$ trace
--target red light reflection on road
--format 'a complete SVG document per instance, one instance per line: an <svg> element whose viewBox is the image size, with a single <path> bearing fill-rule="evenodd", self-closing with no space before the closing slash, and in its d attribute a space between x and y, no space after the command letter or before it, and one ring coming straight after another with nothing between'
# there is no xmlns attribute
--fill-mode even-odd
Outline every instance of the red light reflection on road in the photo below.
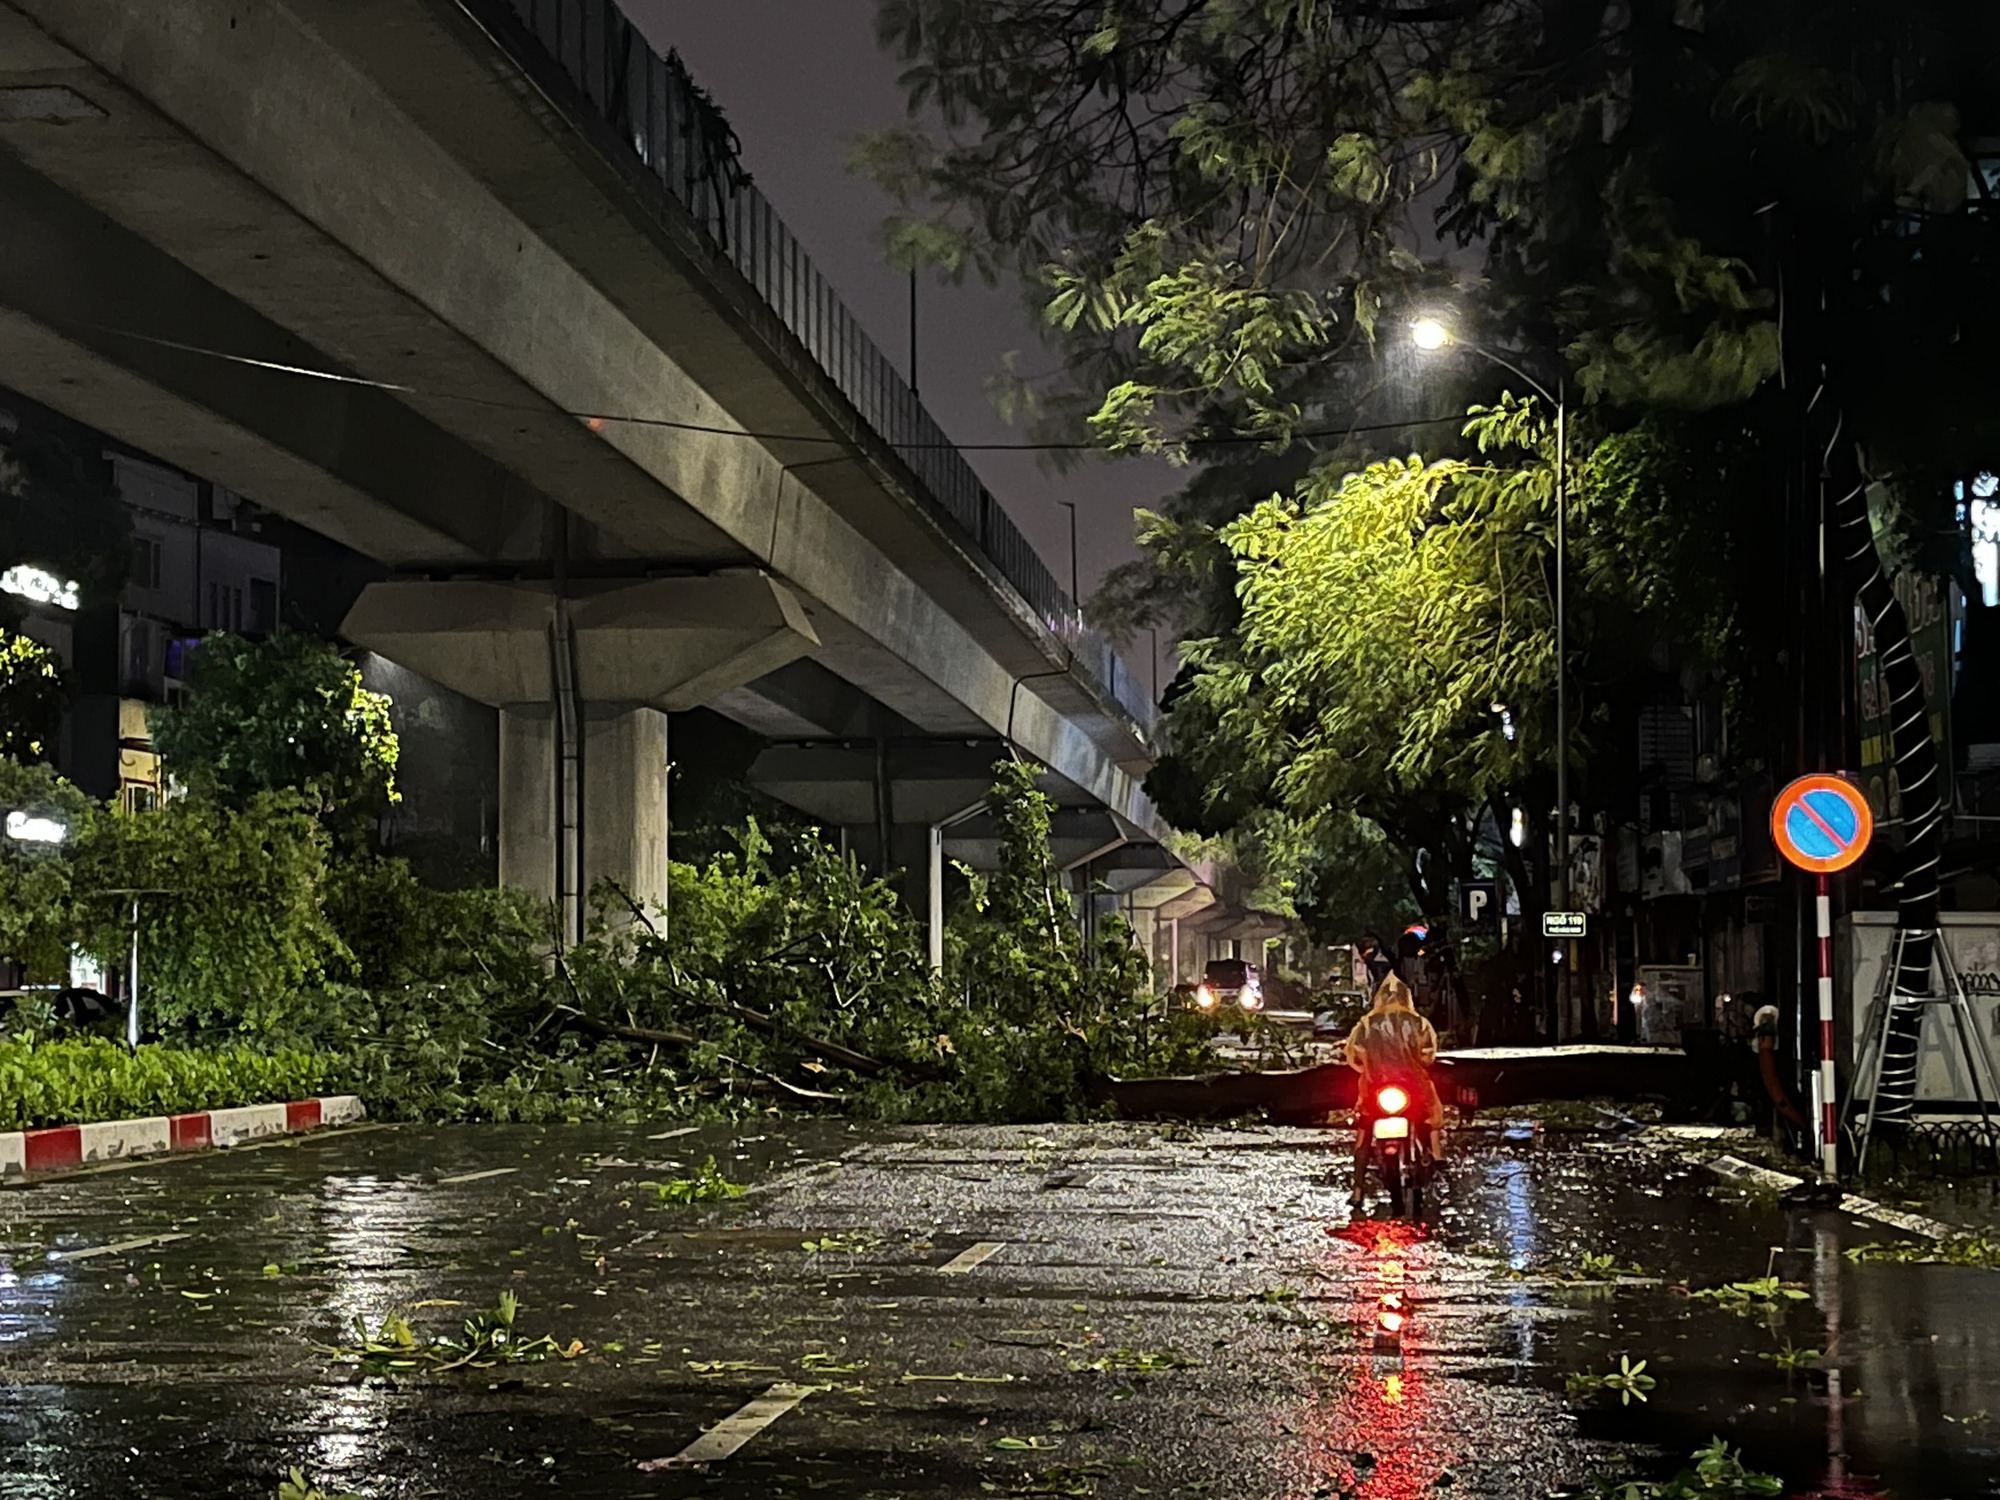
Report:
<svg viewBox="0 0 2000 1500"><path fill-rule="evenodd" d="M1425 1227L1407 1222L1359 1220L1329 1235L1365 1253L1366 1259L1347 1251L1330 1271L1356 1288L1350 1315L1360 1359L1344 1358L1322 1403L1304 1413L1303 1428L1310 1468L1317 1484L1327 1484L1351 1500L1423 1500L1447 1471L1462 1460L1455 1435L1434 1409L1423 1353L1422 1297L1415 1284L1431 1258ZM1378 1354L1374 1345L1385 1306L1402 1312L1401 1357Z"/></svg>

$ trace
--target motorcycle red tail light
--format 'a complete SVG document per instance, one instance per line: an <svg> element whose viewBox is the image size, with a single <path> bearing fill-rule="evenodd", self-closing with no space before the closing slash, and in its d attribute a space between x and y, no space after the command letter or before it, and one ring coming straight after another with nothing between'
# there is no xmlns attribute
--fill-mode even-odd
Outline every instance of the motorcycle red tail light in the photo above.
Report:
<svg viewBox="0 0 2000 1500"><path fill-rule="evenodd" d="M1377 1100L1378 1107L1384 1114L1399 1115L1405 1111L1409 1103L1409 1098L1406 1092L1399 1087L1389 1086L1378 1091Z"/></svg>

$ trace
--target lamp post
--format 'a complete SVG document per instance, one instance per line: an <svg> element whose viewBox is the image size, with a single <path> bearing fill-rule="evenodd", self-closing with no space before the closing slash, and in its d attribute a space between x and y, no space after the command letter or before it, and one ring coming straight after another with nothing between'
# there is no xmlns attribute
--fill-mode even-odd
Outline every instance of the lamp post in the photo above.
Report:
<svg viewBox="0 0 2000 1500"><path fill-rule="evenodd" d="M1069 512L1070 597L1073 608L1081 615L1082 607L1079 582L1077 531L1077 508L1074 502L1057 501L1057 504Z"/></svg>
<svg viewBox="0 0 2000 1500"><path fill-rule="evenodd" d="M1555 610L1557 785L1557 900L1561 910L1570 907L1570 803L1568 785L1569 744L1566 672L1566 543L1567 477L1566 396L1560 379L1554 392L1507 358L1480 345L1458 338L1444 322L1426 317L1411 323L1411 340L1420 351L1435 352L1452 345L1463 347L1519 377L1554 408L1556 425L1555 498ZM1559 1003L1566 1009L1574 951L1574 941L1566 941L1565 963L1559 981Z"/></svg>

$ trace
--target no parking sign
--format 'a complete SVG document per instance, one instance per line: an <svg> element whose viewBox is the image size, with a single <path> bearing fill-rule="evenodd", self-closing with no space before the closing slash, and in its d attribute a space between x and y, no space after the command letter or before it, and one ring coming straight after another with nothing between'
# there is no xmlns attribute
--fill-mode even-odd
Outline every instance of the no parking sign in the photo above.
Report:
<svg viewBox="0 0 2000 1500"><path fill-rule="evenodd" d="M1863 791L1845 777L1829 774L1802 776L1787 785L1774 802L1771 818L1772 835L1778 851L1797 868L1816 874L1830 874L1850 867L1864 855L1873 833L1873 815Z"/></svg>
<svg viewBox="0 0 2000 1500"><path fill-rule="evenodd" d="M1817 1131L1822 1174L1830 1182L1837 1176L1838 1152L1833 995L1830 874L1852 866L1866 852L1873 830L1873 816L1865 795L1857 785L1840 775L1817 774L1800 777L1786 786L1772 805L1771 828L1776 848L1793 865L1816 876L1815 919L1818 953L1818 1006L1821 1031Z"/></svg>

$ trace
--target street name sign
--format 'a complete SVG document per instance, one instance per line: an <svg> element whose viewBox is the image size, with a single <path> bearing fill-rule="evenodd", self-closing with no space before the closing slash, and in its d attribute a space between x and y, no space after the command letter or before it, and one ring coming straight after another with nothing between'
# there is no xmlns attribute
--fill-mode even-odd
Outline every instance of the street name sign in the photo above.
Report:
<svg viewBox="0 0 2000 1500"><path fill-rule="evenodd" d="M1563 911L1551 911L1542 914L1542 933L1545 938L1580 939L1587 935L1587 916L1585 912Z"/></svg>
<svg viewBox="0 0 2000 1500"><path fill-rule="evenodd" d="M1812 874L1830 874L1849 867L1863 856L1873 835L1873 814L1863 790L1843 776L1816 773L1793 780L1777 796L1771 814L1772 835L1778 851L1793 865Z"/></svg>

